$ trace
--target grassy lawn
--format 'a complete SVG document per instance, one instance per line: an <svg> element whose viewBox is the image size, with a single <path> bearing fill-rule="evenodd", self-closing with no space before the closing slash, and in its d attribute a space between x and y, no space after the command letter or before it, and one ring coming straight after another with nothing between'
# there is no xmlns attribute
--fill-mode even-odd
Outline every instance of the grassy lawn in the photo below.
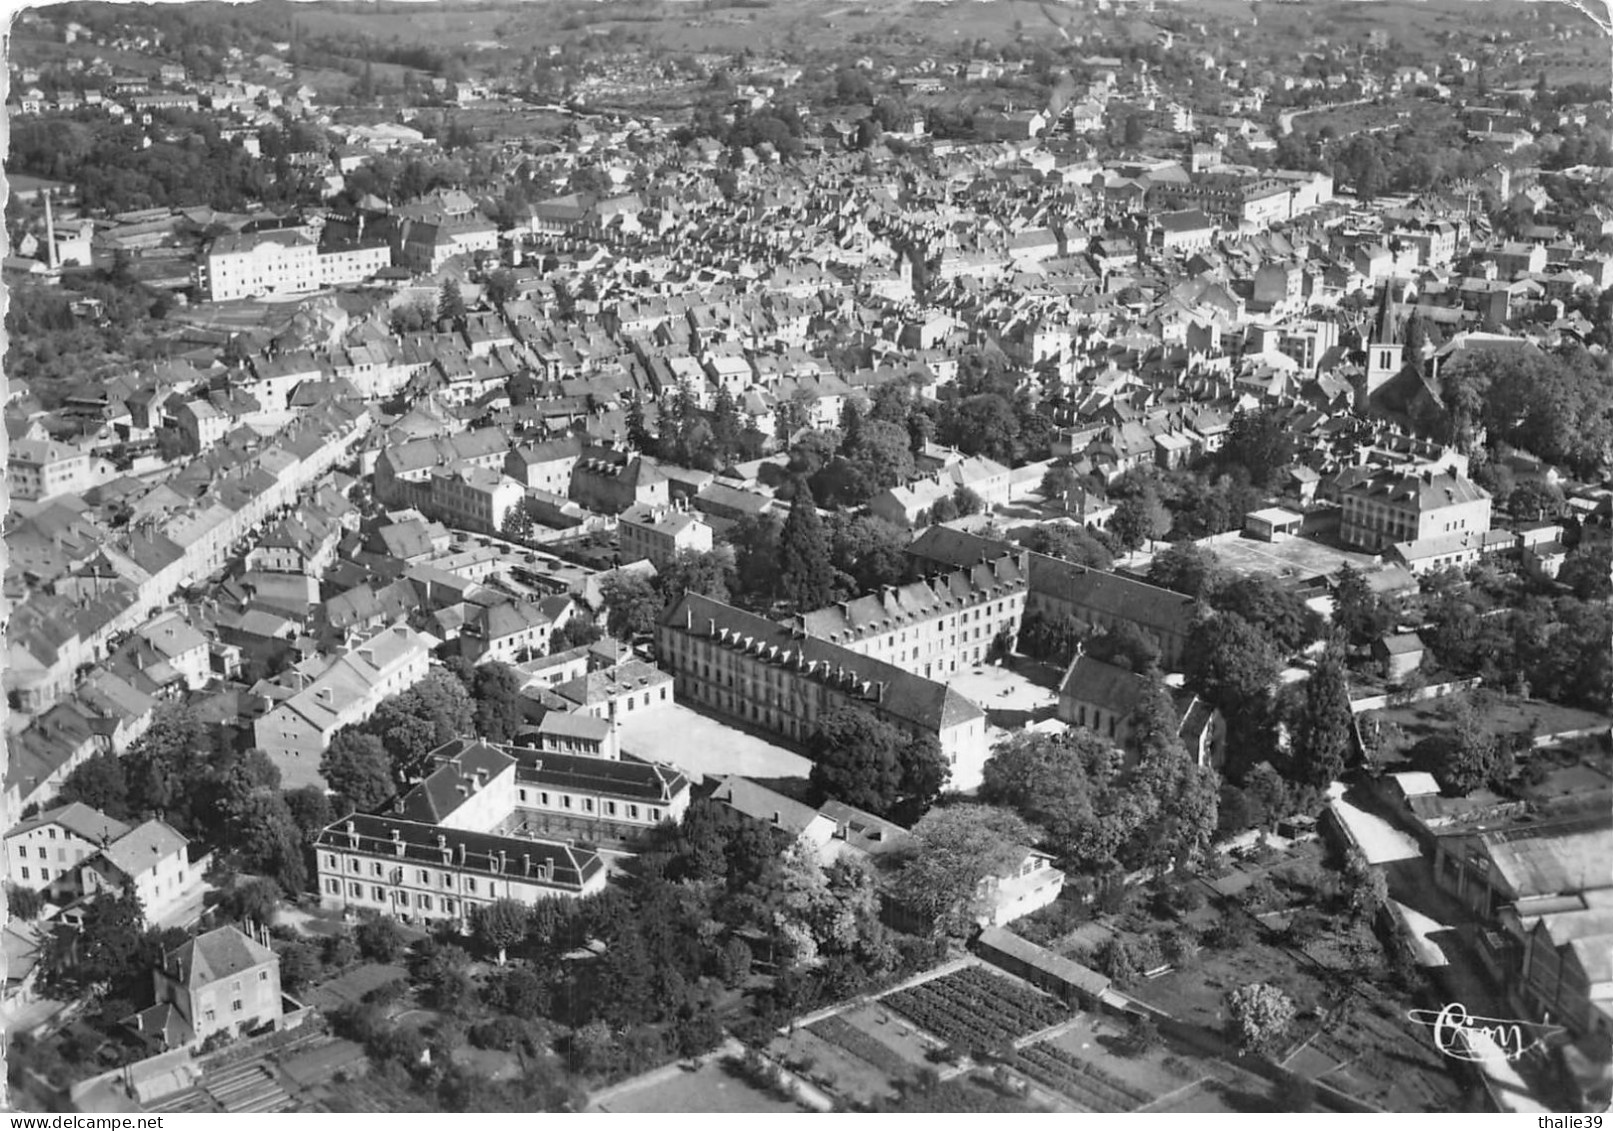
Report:
<svg viewBox="0 0 1613 1131"><path fill-rule="evenodd" d="M406 977L408 973L403 967L376 963L367 963L351 969L341 975L307 991L304 995L305 1003L330 1013L348 1003L358 1001L367 993L386 983Z"/></svg>
<svg viewBox="0 0 1613 1131"><path fill-rule="evenodd" d="M1181 1088L1202 1075L1168 1049L1160 1048L1135 1056L1119 1052L1126 1035L1121 1025L1102 1015L1083 1013L1065 1030L1045 1042L1090 1062L1135 1090L1156 1098Z"/></svg>

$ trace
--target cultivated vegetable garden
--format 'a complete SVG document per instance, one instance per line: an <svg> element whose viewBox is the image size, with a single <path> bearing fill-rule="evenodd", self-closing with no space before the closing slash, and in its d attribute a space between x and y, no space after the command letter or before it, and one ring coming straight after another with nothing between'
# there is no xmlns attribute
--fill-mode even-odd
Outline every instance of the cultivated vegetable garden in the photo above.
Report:
<svg viewBox="0 0 1613 1131"><path fill-rule="evenodd" d="M1037 991L972 966L885 996L879 1004L898 1011L922 1029L963 1050L993 1049L1070 1017L1068 1007Z"/></svg>
<svg viewBox="0 0 1613 1131"><path fill-rule="evenodd" d="M1112 1075L1055 1045L1043 1042L1032 1045L1017 1053L1011 1063L1013 1068L1061 1093L1087 1110L1094 1112L1128 1112L1147 1104L1153 1097L1138 1091Z"/></svg>

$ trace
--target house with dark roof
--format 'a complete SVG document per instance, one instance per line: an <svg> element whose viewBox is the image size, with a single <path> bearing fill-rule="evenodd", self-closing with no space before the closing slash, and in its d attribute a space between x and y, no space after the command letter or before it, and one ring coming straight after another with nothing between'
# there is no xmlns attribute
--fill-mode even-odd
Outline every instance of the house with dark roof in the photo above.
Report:
<svg viewBox="0 0 1613 1131"><path fill-rule="evenodd" d="M267 945L267 935L257 939L230 924L198 936L163 954L161 965L153 973L156 1003L125 1022L148 1046L161 1050L197 1045L220 1032L236 1036L280 1025L284 1012L278 954Z"/></svg>
<svg viewBox="0 0 1613 1131"><path fill-rule="evenodd" d="M806 842L822 852L828 847L839 829L833 819L803 803L742 777L730 776L721 779L711 798L755 822L780 831L792 842Z"/></svg>
<svg viewBox="0 0 1613 1131"><path fill-rule="evenodd" d="M546 654L550 649L553 632L569 619L570 601L562 597L557 606L559 616L545 609L548 601L505 600L476 609L468 614L460 630L461 655L475 664L493 661L511 663Z"/></svg>
<svg viewBox="0 0 1613 1131"><path fill-rule="evenodd" d="M1131 749L1131 719L1148 686L1148 678L1125 667L1105 662L1078 651L1062 678L1058 695L1058 717L1069 725L1086 729L1122 748ZM1178 691L1171 696L1178 718L1178 735L1200 766L1219 765L1224 749L1225 723L1217 711L1188 691Z"/></svg>
<svg viewBox="0 0 1613 1131"><path fill-rule="evenodd" d="M1098 570L1032 552L1026 614L1035 612L1057 623L1071 616L1086 629L1095 632L1130 623L1159 646L1161 666L1168 671L1177 669L1197 607L1195 599L1113 573Z"/></svg>
<svg viewBox="0 0 1613 1131"><path fill-rule="evenodd" d="M645 459L603 449L591 451L574 466L568 492L569 498L593 511L617 516L637 504L665 507L670 503L670 489L666 475Z"/></svg>

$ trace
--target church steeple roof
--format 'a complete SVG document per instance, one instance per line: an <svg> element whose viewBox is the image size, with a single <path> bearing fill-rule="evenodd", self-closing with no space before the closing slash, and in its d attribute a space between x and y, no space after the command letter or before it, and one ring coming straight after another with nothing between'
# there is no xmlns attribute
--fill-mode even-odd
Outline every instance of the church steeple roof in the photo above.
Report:
<svg viewBox="0 0 1613 1131"><path fill-rule="evenodd" d="M1374 336L1374 343L1380 345L1391 345L1400 344L1398 340L1398 328L1394 312L1395 300L1394 302L1395 285L1393 280L1387 280L1385 285Z"/></svg>

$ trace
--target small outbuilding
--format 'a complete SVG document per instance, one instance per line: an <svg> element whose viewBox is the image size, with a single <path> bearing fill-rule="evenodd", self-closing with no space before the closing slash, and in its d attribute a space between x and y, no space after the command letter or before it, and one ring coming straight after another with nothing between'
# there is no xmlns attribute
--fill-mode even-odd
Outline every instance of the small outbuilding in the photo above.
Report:
<svg viewBox="0 0 1613 1131"><path fill-rule="evenodd" d="M1373 658L1386 665L1388 679L1399 680L1421 667L1427 648L1419 636L1414 632L1385 635L1372 644Z"/></svg>
<svg viewBox="0 0 1613 1131"><path fill-rule="evenodd" d="M1248 513L1245 517L1244 532L1250 536L1266 542L1279 542L1298 535L1303 523L1303 515L1278 507L1272 507Z"/></svg>

